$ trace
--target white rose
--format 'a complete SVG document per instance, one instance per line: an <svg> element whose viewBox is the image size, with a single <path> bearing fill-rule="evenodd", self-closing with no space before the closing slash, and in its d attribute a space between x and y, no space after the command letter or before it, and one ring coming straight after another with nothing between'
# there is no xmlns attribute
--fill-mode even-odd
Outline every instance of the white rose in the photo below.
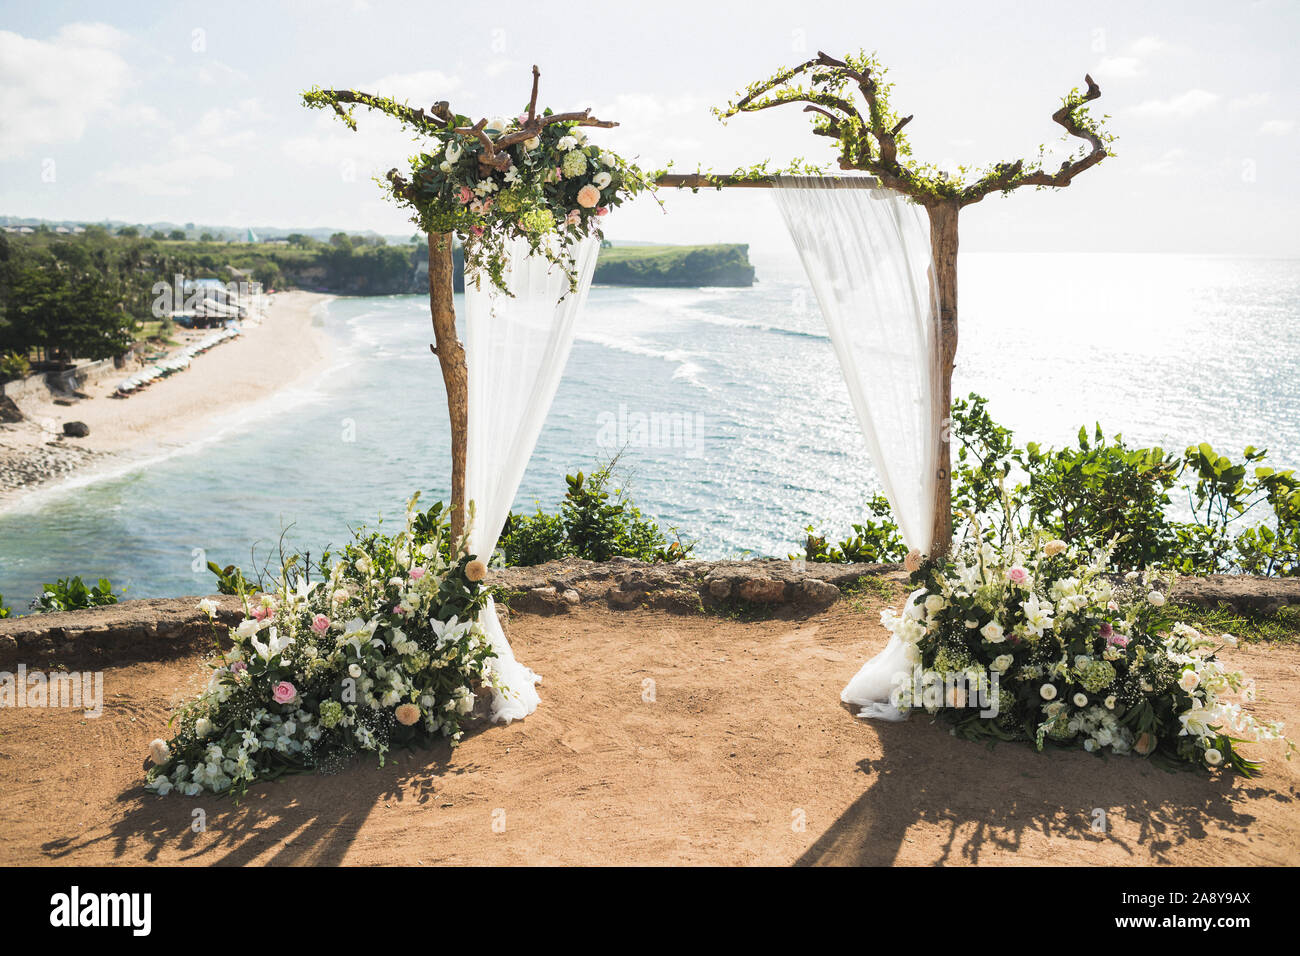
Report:
<svg viewBox="0 0 1300 956"><path fill-rule="evenodd" d="M450 173L452 170L452 164L448 161L444 161L440 163L439 168L442 172L446 173Z"/></svg>
<svg viewBox="0 0 1300 956"><path fill-rule="evenodd" d="M1044 547L1044 554L1049 557L1055 556L1063 553L1067 550L1067 546L1065 542L1057 538L1046 543Z"/></svg>
<svg viewBox="0 0 1300 956"><path fill-rule="evenodd" d="M155 739L150 744L150 755L153 761L157 765L165 764L171 756L169 747L167 743L161 739Z"/></svg>
<svg viewBox="0 0 1300 956"><path fill-rule="evenodd" d="M1087 695L1080 692L1075 694L1073 697L1073 702L1076 707L1085 707L1088 703Z"/></svg>
<svg viewBox="0 0 1300 956"><path fill-rule="evenodd" d="M1117 699L1115 695L1110 695L1104 700L1104 705L1107 709L1112 710L1116 707Z"/></svg>
<svg viewBox="0 0 1300 956"><path fill-rule="evenodd" d="M978 621L974 620L967 620L964 622L966 629L974 629L978 627Z"/></svg>
<svg viewBox="0 0 1300 956"><path fill-rule="evenodd" d="M925 599L924 605L927 611L933 614L937 613L946 607L946 600L940 595L931 595Z"/></svg>
<svg viewBox="0 0 1300 956"><path fill-rule="evenodd" d="M349 676L355 679L360 677L362 672L358 664L354 663L349 665L348 670Z"/></svg>
<svg viewBox="0 0 1300 956"><path fill-rule="evenodd" d="M463 152L463 147L457 141L453 140L447 143L445 150L445 160L449 163L454 163L459 159Z"/></svg>
<svg viewBox="0 0 1300 956"><path fill-rule="evenodd" d="M578 144L577 139L571 135L566 135L557 142L557 149L564 151L569 151L575 148Z"/></svg>
<svg viewBox="0 0 1300 956"><path fill-rule="evenodd" d="M1003 628L1000 624L995 621L991 621L982 628L980 632L984 639L990 643L1002 643L1005 639Z"/></svg>
<svg viewBox="0 0 1300 956"><path fill-rule="evenodd" d="M607 188L612 181L612 177L610 173L602 171L594 175L592 182L598 189L603 190Z"/></svg>
<svg viewBox="0 0 1300 956"><path fill-rule="evenodd" d="M540 138L535 136L524 141L523 144L526 150L531 151L537 148L540 144Z"/></svg>
<svg viewBox="0 0 1300 956"><path fill-rule="evenodd" d="M1040 697L1045 700L1052 701L1057 695L1057 689L1052 683L1046 683L1040 687Z"/></svg>
<svg viewBox="0 0 1300 956"><path fill-rule="evenodd" d="M195 722L195 732L201 738L209 736L213 729L213 725L209 718L201 717Z"/></svg>
<svg viewBox="0 0 1300 956"><path fill-rule="evenodd" d="M1161 592L1153 590L1147 596L1148 602L1154 606L1159 607L1164 606L1166 602L1166 598Z"/></svg>
<svg viewBox="0 0 1300 956"><path fill-rule="evenodd" d="M1004 673L1014 662L1014 657L1009 654L997 656L990 666L992 670L998 673Z"/></svg>
<svg viewBox="0 0 1300 956"><path fill-rule="evenodd" d="M1222 753L1218 750L1214 748L1208 748L1205 752L1204 757L1206 764L1212 766L1217 766L1221 764L1223 759Z"/></svg>
<svg viewBox="0 0 1300 956"><path fill-rule="evenodd" d="M1179 686L1185 691L1190 693L1196 689L1200 683L1199 675L1193 670L1184 670L1179 681Z"/></svg>

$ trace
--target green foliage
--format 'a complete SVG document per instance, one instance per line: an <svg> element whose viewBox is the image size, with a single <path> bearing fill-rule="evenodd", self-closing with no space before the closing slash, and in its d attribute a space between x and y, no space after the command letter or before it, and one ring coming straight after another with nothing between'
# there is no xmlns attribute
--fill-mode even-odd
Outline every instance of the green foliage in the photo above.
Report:
<svg viewBox="0 0 1300 956"><path fill-rule="evenodd" d="M582 472L566 477L567 491L558 513L548 515L539 508L534 515L510 515L502 535L500 547L506 565L532 565L568 557L604 562L615 556L626 556L649 562L672 562L690 557L695 542L683 542L673 529L674 540L669 541L653 520L644 517L623 488L614 485L613 461L587 475Z"/></svg>
<svg viewBox="0 0 1300 956"><path fill-rule="evenodd" d="M872 517L863 523L852 525L853 535L832 546L810 526L806 529L805 560L822 563L890 563L902 560L907 551L898 528L889 518L890 512L888 500L882 495L876 495L868 501L867 510Z"/></svg>
<svg viewBox="0 0 1300 956"><path fill-rule="evenodd" d="M44 613L76 610L116 604L120 596L113 592L111 583L103 577L93 586L88 587L79 575L70 579L59 579L55 584L45 584L35 609L37 613Z"/></svg>
<svg viewBox="0 0 1300 956"><path fill-rule="evenodd" d="M1181 457L1157 448L1130 447L1119 434L1108 439L1099 425L1080 429L1075 445L1053 450L1032 441L1019 448L1011 431L992 420L985 399L972 393L967 399L955 399L952 409L954 527L959 539L990 535L1004 543L1026 528L1071 544L1110 545L1114 565L1122 570L1155 567L1191 574L1235 572L1275 576L1300 575L1300 481L1294 470L1265 466L1266 451L1248 446L1237 463L1205 443L1189 446ZM897 534L886 503L878 495L867 507L875 520L854 527L855 534L834 548L808 530L807 558L820 561L897 560L862 556L888 552L875 544ZM1180 520L1174 508L1174 493L1185 494L1191 521Z"/></svg>
<svg viewBox="0 0 1300 956"><path fill-rule="evenodd" d="M229 565L223 568L213 561L207 561L207 567L217 578L218 594L237 595L251 593L254 589L245 578L241 569L234 565Z"/></svg>
<svg viewBox="0 0 1300 956"><path fill-rule="evenodd" d="M4 595L0 594L0 619L8 618L12 616L12 609L4 603L3 596Z"/></svg>
<svg viewBox="0 0 1300 956"><path fill-rule="evenodd" d="M748 246L744 244L701 246L631 246L606 248L601 251L594 278L599 283L624 285L685 287L706 286L748 286L753 283L755 270L748 260Z"/></svg>
<svg viewBox="0 0 1300 956"><path fill-rule="evenodd" d="M30 373L30 363L25 355L14 352L7 352L0 355L0 380L6 380L21 379Z"/></svg>

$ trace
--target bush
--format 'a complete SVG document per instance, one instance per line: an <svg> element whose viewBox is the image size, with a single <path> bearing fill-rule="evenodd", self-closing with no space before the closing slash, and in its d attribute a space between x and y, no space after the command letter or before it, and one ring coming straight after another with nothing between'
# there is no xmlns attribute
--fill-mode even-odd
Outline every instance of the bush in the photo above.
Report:
<svg viewBox="0 0 1300 956"><path fill-rule="evenodd" d="M24 378L30 373L30 364L26 356L13 352L8 352L0 356L0 380L12 380Z"/></svg>
<svg viewBox="0 0 1300 956"><path fill-rule="evenodd" d="M649 562L672 562L689 557L695 542L682 542L675 529L669 529L674 539L669 540L654 521L643 516L624 489L614 486L613 461L586 476L582 471L566 477L567 491L558 514L547 514L539 508L534 515L509 515L499 546L505 565L533 565L570 556L593 561L605 561L616 556L626 556Z"/></svg>
<svg viewBox="0 0 1300 956"><path fill-rule="evenodd" d="M953 523L958 540L988 534L1004 543L1026 526L1073 544L1111 547L1113 564L1124 570L1157 567L1189 574L1237 572L1279 576L1300 575L1300 480L1293 469L1279 470L1264 464L1266 451L1247 446L1237 463L1205 443L1189 446L1181 457L1160 449L1130 447L1119 434L1108 440L1100 425L1079 430L1076 445L1054 450L1032 442L1018 448L1011 432L991 419L985 398L973 394L953 402ZM852 526L855 534L833 548L810 530L804 550L811 561L897 560L902 548L886 502L878 495L867 504L874 521ZM1172 502L1185 495L1193 520L1181 522L1171 515ZM1248 515L1262 519L1251 524Z"/></svg>
<svg viewBox="0 0 1300 956"><path fill-rule="evenodd" d="M56 583L43 585L43 593L36 603L34 610L38 613L69 611L116 604L120 596L113 592L111 583L106 578L101 578L94 587L88 587L78 575L70 579L59 579Z"/></svg>

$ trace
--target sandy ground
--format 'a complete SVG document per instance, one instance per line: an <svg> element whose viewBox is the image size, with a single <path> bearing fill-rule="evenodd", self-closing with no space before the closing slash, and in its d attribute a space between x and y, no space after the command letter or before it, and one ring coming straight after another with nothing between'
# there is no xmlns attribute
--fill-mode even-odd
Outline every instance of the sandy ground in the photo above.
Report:
<svg viewBox="0 0 1300 956"><path fill-rule="evenodd" d="M329 342L322 328L312 326L312 308L332 297L308 292L280 292L273 297L264 323L246 328L244 334L195 358L190 367L124 399L111 397L119 381L129 376L131 369L86 386L87 397L69 406L56 405L53 398L18 402L26 421L0 425L0 504L15 497L18 489L68 477L72 473L202 438L216 420L322 370L329 358ZM82 420L91 430L86 438L63 438L62 423ZM209 334L204 330L189 332L178 329L175 337L184 344Z"/></svg>
<svg viewBox="0 0 1300 956"><path fill-rule="evenodd" d="M1300 864L1300 761L1287 763L1270 747L1264 775L1256 780L1161 770L1136 758L1101 759L1079 752L1035 753L1023 744L986 747L957 739L923 718L895 725L857 720L838 703L838 691L866 656L885 644L875 601L865 598L808 619L753 622L589 607L558 617L516 616L510 631L518 656L545 676L541 709L523 722L479 729L460 748L401 753L383 769L363 757L344 771L257 785L239 806L227 799L156 797L141 790L147 743L163 733L170 707L202 679L198 658L125 666L105 673L106 711L98 720L63 711L0 711L0 864L911 864L1266 864ZM1276 645L1239 648L1229 658L1257 678L1261 698L1255 712L1300 726L1300 649ZM193 832L194 810L206 812L206 830Z"/></svg>

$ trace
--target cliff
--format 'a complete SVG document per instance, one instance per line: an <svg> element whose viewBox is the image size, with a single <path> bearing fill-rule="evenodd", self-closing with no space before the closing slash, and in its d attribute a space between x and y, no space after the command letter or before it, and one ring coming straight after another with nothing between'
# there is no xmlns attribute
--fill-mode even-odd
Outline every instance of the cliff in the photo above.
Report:
<svg viewBox="0 0 1300 956"><path fill-rule="evenodd" d="M750 287L755 279L755 268L748 262L748 244L717 244L713 245L681 246L667 245L606 247L601 250L594 278L595 284L651 287L700 287L711 286ZM455 252L455 291L463 291L463 252L458 248ZM418 276L417 283L427 281L427 263Z"/></svg>

